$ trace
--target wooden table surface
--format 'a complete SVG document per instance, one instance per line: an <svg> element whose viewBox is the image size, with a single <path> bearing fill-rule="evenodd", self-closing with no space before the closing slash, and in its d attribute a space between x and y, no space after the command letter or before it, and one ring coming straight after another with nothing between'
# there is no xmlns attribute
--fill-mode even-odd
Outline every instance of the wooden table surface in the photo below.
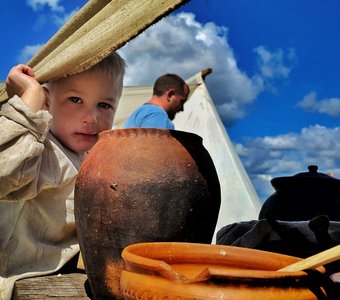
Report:
<svg viewBox="0 0 340 300"><path fill-rule="evenodd" d="M84 285L87 278L86 274L82 273L74 273L70 274L54 275L24 279L16 281L12 300L47 300L52 299L65 300L67 299L76 300L80 299L85 300L92 299L87 296ZM335 295L339 295L340 291L340 271L339 273L335 273L331 276L332 281L337 284L334 286L332 291ZM329 299L339 299L335 298L330 297Z"/></svg>
<svg viewBox="0 0 340 300"><path fill-rule="evenodd" d="M90 299L87 295L85 289L84 284L87 278L86 274L80 273L71 273L73 274L68 274L44 276L25 279L19 280L15 284L12 300L33 300L42 299L46 300L51 299L65 300Z"/></svg>

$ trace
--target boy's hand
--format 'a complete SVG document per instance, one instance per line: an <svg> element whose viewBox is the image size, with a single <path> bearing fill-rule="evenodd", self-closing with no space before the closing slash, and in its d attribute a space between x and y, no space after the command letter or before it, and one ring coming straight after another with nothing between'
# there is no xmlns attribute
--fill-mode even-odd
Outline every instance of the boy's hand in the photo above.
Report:
<svg viewBox="0 0 340 300"><path fill-rule="evenodd" d="M12 97L17 94L26 104L30 106L32 110L36 112L43 108L45 101L45 95L43 87L39 83L35 78L34 72L32 68L24 64L20 64L12 68L8 75L6 82L6 89L9 96Z"/></svg>

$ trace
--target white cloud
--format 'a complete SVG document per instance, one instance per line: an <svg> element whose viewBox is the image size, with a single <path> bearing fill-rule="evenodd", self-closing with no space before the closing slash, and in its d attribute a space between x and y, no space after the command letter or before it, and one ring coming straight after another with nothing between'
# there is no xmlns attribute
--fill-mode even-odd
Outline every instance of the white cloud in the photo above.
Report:
<svg viewBox="0 0 340 300"><path fill-rule="evenodd" d="M74 8L72 11L66 11L65 7L60 4L61 0L26 0L27 4L37 13L36 23L33 27L37 30L43 30L45 24L51 20L53 20L53 24L58 28L62 27L69 19L79 11L79 7Z"/></svg>
<svg viewBox="0 0 340 300"><path fill-rule="evenodd" d="M297 106L307 111L311 112L315 112L329 115L333 117L337 117L340 116L340 98L327 98L319 100L317 98L317 94L313 91L308 94L299 102L298 102Z"/></svg>
<svg viewBox="0 0 340 300"><path fill-rule="evenodd" d="M328 128L318 125L303 128L299 133L291 133L275 136L259 138L249 138L242 144L235 147L261 199L264 200L269 197L273 191L270 184L270 179L282 176L291 176L301 172L307 172L308 165L319 165L319 172L326 173L333 172L336 177L340 177L340 170L339 166L340 158L340 127Z"/></svg>
<svg viewBox="0 0 340 300"><path fill-rule="evenodd" d="M274 52L271 52L263 46L260 46L254 49L254 51L258 56L257 60L259 68L261 73L264 78L277 78L284 77L284 78L288 77L292 68L295 63L295 53L294 49L288 49L286 54L282 49L278 49Z"/></svg>
<svg viewBox="0 0 340 300"><path fill-rule="evenodd" d="M224 123L228 125L245 116L247 109L267 86L266 82L269 76L260 71L250 76L244 71L239 68L233 50L228 42L228 28L211 23L203 24L195 20L195 15L191 13L181 13L171 15L154 25L119 50L120 54L127 60L128 66L125 82L126 85L152 84L157 77L168 72L177 73L185 79L209 67L213 69L213 73L208 76L206 80L209 90ZM266 66L268 75L271 67L271 80L288 76L291 69L284 64L294 56L294 51L290 49L287 54L282 50L272 53L263 46L257 50L263 57L260 69Z"/></svg>
<svg viewBox="0 0 340 300"><path fill-rule="evenodd" d="M18 63L26 63L42 48L43 44L38 44L34 45L29 45L25 46L21 52L20 53L18 59Z"/></svg>
<svg viewBox="0 0 340 300"><path fill-rule="evenodd" d="M27 4L35 11L38 11L42 9L46 6L54 12L60 12L64 11L64 7L59 4L60 1L58 0L26 0Z"/></svg>
<svg viewBox="0 0 340 300"><path fill-rule="evenodd" d="M273 148L282 150L291 149L295 149L297 146L298 141L297 140L297 136L290 134L285 134L287 135L283 135L274 137L265 137L260 140L262 140L264 145L268 148Z"/></svg>

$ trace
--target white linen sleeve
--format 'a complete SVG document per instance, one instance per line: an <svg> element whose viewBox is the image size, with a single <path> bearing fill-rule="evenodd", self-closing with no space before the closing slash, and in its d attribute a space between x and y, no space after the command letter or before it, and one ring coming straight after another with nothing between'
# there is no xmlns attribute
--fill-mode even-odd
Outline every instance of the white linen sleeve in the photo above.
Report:
<svg viewBox="0 0 340 300"><path fill-rule="evenodd" d="M25 187L35 180L37 176L41 162L42 153L44 149L44 142L49 130L51 115L46 110L41 110L37 112L33 112L19 97L15 96L1 107L0 114L0 199L6 198L8 200L15 196L11 193Z"/></svg>

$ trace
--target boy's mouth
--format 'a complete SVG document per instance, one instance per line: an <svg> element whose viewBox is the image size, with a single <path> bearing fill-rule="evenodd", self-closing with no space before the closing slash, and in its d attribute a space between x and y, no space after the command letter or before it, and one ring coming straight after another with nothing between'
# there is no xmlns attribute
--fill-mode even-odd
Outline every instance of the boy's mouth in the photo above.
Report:
<svg viewBox="0 0 340 300"><path fill-rule="evenodd" d="M87 135L95 135L99 134L95 131L82 131L80 132L75 132L76 134Z"/></svg>
<svg viewBox="0 0 340 300"><path fill-rule="evenodd" d="M96 137L99 135L96 133L77 132L75 134L79 136L88 137Z"/></svg>

